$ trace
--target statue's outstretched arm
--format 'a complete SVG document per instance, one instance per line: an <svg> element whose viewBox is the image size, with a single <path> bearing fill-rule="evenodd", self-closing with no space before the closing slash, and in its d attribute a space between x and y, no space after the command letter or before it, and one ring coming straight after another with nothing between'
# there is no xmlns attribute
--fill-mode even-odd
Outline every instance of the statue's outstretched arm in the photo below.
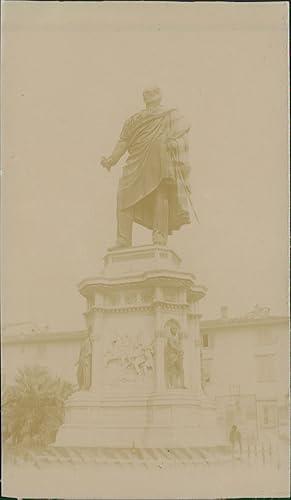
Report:
<svg viewBox="0 0 291 500"><path fill-rule="evenodd" d="M110 161L111 159L112 165L115 165L124 154L126 153L127 149L127 142L122 140L119 140L114 149L110 157L109 156Z"/></svg>
<svg viewBox="0 0 291 500"><path fill-rule="evenodd" d="M120 139L113 150L112 154L108 158L104 157L102 158L101 162L102 166L103 166L109 170L110 170L112 166L114 166L125 153L127 150L127 142Z"/></svg>

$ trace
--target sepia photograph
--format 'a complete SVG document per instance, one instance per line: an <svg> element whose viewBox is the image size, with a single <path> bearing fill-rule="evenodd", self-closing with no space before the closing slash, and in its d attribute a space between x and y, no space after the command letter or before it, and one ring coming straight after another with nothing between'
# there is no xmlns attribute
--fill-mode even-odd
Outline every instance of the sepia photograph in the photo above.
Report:
<svg viewBox="0 0 291 500"><path fill-rule="evenodd" d="M1 292L2 496L16 498L56 498L79 500L278 498L290 497L290 405L289 268L289 103L288 2L153 2L13 1L2 2L2 73L1 241L2 269Z"/></svg>

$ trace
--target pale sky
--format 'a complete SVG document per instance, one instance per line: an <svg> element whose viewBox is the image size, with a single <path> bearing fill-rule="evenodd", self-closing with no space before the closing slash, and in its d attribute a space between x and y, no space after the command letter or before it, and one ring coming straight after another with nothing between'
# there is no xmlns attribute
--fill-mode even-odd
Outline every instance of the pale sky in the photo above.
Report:
<svg viewBox="0 0 291 500"><path fill-rule="evenodd" d="M220 305L228 305L231 316L243 315L257 304L271 307L272 314L286 314L288 294L288 125L287 4L198 3L179 5L142 2L136 5L98 3L8 2L4 6L4 39L2 51L4 78L3 105L3 186L2 191L3 233L3 322L35 321L57 331L84 328L84 299L78 294L77 285L84 277L98 275L106 249L114 243L116 191L122 160L109 175L98 163L102 155L109 155L118 138L124 120L143 106L141 93L144 86L151 82L158 83L163 90L165 104L179 107L192 122L190 137L193 199L201 224L194 223L170 237L169 244L183 259L187 266L209 290L200 306L204 319L218 317ZM151 233L136 227L134 234L136 244L151 243Z"/></svg>

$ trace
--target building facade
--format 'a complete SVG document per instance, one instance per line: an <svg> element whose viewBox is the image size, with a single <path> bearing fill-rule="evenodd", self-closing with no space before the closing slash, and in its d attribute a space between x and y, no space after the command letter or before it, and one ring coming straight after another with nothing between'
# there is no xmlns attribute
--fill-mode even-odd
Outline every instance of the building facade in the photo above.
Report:
<svg viewBox="0 0 291 500"><path fill-rule="evenodd" d="M203 382L204 389L207 394L216 399L219 417L224 420L227 429L233 423L237 424L247 436L261 435L265 433L288 433L289 355L289 322L287 317L271 316L269 309L256 306L253 311L240 318L234 318L228 317L226 308L222 308L222 313L219 319L202 322L201 330Z"/></svg>
<svg viewBox="0 0 291 500"><path fill-rule="evenodd" d="M215 399L219 419L227 431L233 423L238 425L246 439L253 439L265 433L288 435L289 371L289 321L287 317L271 316L269 309L256 306L253 311L240 318L229 317L225 307L221 309L221 317L217 319L201 321L201 358L203 391L211 398ZM86 337L86 331L52 332L45 328L40 328L30 323L7 325L2 332L2 384L7 385L13 383L17 370L25 366L39 365L47 367L50 373L76 384L76 367L81 341Z"/></svg>

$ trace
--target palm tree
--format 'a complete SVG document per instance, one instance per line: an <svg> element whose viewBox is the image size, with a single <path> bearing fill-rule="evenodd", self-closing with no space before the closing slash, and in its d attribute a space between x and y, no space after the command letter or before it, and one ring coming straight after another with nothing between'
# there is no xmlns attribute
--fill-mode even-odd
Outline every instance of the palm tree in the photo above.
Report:
<svg viewBox="0 0 291 500"><path fill-rule="evenodd" d="M54 441L59 427L62 424L64 415L64 401L73 393L73 386L68 382L62 380L58 377L51 375L45 367L35 366L19 369L13 385L7 386L4 390L2 408L3 437L4 441L10 440L14 445L24 445L38 447L46 446Z"/></svg>

